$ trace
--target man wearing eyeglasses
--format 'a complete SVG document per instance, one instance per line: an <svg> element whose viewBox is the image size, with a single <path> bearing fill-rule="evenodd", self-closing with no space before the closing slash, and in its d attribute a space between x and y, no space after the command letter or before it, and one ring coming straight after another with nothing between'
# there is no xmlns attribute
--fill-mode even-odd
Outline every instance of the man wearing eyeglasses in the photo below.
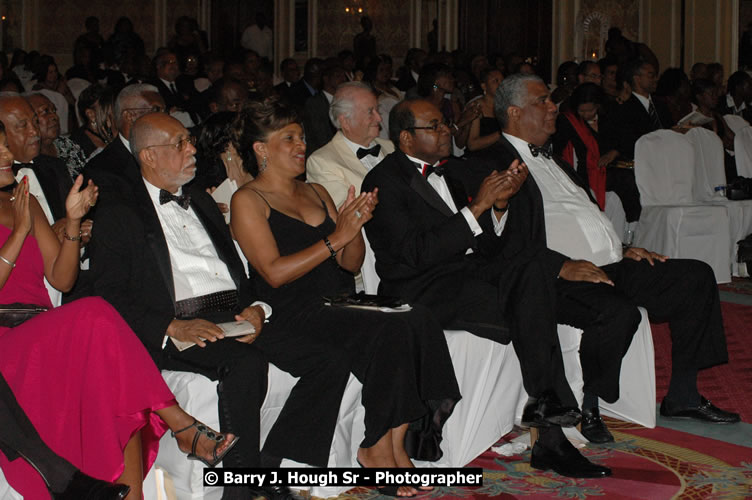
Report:
<svg viewBox="0 0 752 500"><path fill-rule="evenodd" d="M84 170L85 177L93 180L100 190L100 200L105 201L109 198L123 196L127 198L133 186L141 180L140 170L131 150L130 142L131 130L135 121L142 116L149 113L165 111L165 104L156 87L148 84L136 84L125 87L118 95L114 107L115 119L119 135L99 153L88 162Z"/></svg>
<svg viewBox="0 0 752 500"><path fill-rule="evenodd" d="M260 467L259 440L259 413L267 388L267 364L252 342L273 326L263 324L273 314L270 305L252 300L251 286L222 216L212 198L202 190L183 187L194 177L196 169L194 139L179 121L163 113L150 113L136 120L131 130L131 147L140 167L140 180L132 189L129 199L101 201L95 219L96 237L91 249L92 294L102 296L116 308L141 340L160 369L193 372L218 381L220 429L224 432L232 432L242 438L223 460L226 467ZM246 321L253 326L254 333L227 339L217 323ZM223 499L249 499L253 496L247 489L226 488ZM180 351L177 342L188 342L197 344Z"/></svg>
<svg viewBox="0 0 752 500"><path fill-rule="evenodd" d="M332 99L329 109L329 117L338 131L328 143L313 153L308 159L306 165L306 173L308 181L324 185L338 208L344 202L351 184L359 192L361 183L366 174L387 155L395 149L392 143L378 138L382 119L378 111L378 101L370 87L360 82L347 82L338 87Z"/></svg>
<svg viewBox="0 0 752 500"><path fill-rule="evenodd" d="M540 436L532 455L531 465L543 469L552 468L561 474L572 477L598 478L610 475L609 469L590 462L565 439L561 427L575 426L581 420L577 402L566 380L555 320L555 301L549 285L555 280L561 263L556 256L545 255L545 246L529 251L526 258L511 265L499 251L507 240L508 204L528 177L527 165L515 160L502 174L477 161L442 160L450 155L451 136L442 114L434 104L424 100L408 100L395 105L390 114L390 138L399 147L367 175L362 184L363 191L379 189L379 204L365 228L376 259L376 271L381 279L379 292L429 307L445 329L460 329L506 345L511 341L520 362L524 386L530 398L523 411L522 424L540 428ZM471 199L464 187L465 176L473 177L477 173L488 172Z"/></svg>

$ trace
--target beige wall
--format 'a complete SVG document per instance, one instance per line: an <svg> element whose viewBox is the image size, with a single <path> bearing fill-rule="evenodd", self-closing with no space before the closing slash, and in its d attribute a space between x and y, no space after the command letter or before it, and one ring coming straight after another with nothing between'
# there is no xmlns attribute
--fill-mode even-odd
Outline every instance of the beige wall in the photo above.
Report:
<svg viewBox="0 0 752 500"><path fill-rule="evenodd" d="M612 26L619 26L628 38L646 43L656 54L662 70L672 66L679 66L681 59L681 0L554 0L554 13L553 28L554 32L552 70L564 61L574 59L583 60L588 42L584 27L585 21L594 17L601 19ZM687 71L694 62L722 62L727 76L737 68L739 0L686 0L684 67Z"/></svg>
<svg viewBox="0 0 752 500"><path fill-rule="evenodd" d="M133 21L135 30L144 41L147 55L151 55L157 47L164 45L174 32L174 22L180 16L185 15L201 19L202 9L208 0L130 0L126 2L118 2L115 10L112 3L88 0L49 1L45 0L24 0L19 2L10 2L21 4L14 11L21 11L22 28L16 35L14 31L14 45L29 50L36 50L54 56L62 71L72 64L72 50L74 41L84 30L84 19L89 16L97 16L100 20L100 32L106 39L111 34L118 17L127 16Z"/></svg>

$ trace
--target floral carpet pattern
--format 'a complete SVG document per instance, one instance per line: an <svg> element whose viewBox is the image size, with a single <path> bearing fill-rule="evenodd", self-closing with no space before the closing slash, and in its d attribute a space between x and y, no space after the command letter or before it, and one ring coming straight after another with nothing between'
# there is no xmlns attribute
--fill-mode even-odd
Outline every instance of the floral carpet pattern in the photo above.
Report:
<svg viewBox="0 0 752 500"><path fill-rule="evenodd" d="M584 499L594 497L609 499L736 499L752 498L752 449L663 428L648 429L632 424L609 419L608 424L616 439L614 444L586 447L583 452L592 461L612 468L613 475L605 479L576 479L563 477L551 472L536 471L529 466L530 450L513 457L504 457L489 450L475 460L470 466L484 468L484 485L477 488L437 488L430 492L417 495L421 499L464 499L485 498ZM356 488L340 496L344 499L367 500L385 498L374 489Z"/></svg>

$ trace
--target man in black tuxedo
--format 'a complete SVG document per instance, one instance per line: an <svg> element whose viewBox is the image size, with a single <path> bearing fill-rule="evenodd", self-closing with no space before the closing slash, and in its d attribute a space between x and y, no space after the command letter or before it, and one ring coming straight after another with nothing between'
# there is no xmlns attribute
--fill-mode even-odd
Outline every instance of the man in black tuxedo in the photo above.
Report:
<svg viewBox="0 0 752 500"><path fill-rule="evenodd" d="M656 70L650 62L635 60L627 64L624 71L625 80L631 85L632 95L621 105L614 108L603 127L603 132L620 153L616 163L609 166L607 172L607 190L616 192L622 202L628 223L638 221L641 213L641 207L633 169L627 168L634 159L635 144L640 137L656 130L669 128L673 125L670 113L662 101L653 99L651 95L655 92L658 79Z"/></svg>
<svg viewBox="0 0 752 500"><path fill-rule="evenodd" d="M141 181L132 186L129 196L100 202L95 219L97 230L91 248L92 294L102 296L118 310L144 344L159 368L200 373L214 380L218 380L220 427L243 437L223 461L227 467L259 467L259 413L267 387L267 364L256 345L249 345L262 332L259 343L272 353L289 350L274 332L271 307L261 302L251 302L252 290L222 215L213 199L203 190L184 187L195 175L195 149L186 129L174 119L162 113L153 113L138 119L131 131L131 145L140 165ZM302 348L300 360L288 355L276 365L300 379L288 398L265 443L263 460L265 465L277 465L281 457L321 466L326 465L341 398L349 376L339 352L329 347L326 351ZM239 339L223 338L215 323L245 318L255 326L256 333ZM271 486L262 493L276 500L291 498L289 490ZM198 345L179 352L171 339L196 341ZM247 493L226 487L225 498L247 498Z"/></svg>
<svg viewBox="0 0 752 500"><path fill-rule="evenodd" d="M165 103L169 114L173 115L189 128L197 125L200 121L198 109L194 106L198 93L194 86L186 87L178 87L178 78L180 70L176 54L167 48L159 48L154 57L156 76L148 82L157 88Z"/></svg>
<svg viewBox="0 0 752 500"><path fill-rule="evenodd" d="M149 84L134 84L126 87L118 94L115 104L114 111L119 135L97 155L88 162L84 169L84 174L87 179L92 179L100 190L100 199L106 201L112 197L128 197L131 188L141 181L140 167L131 152L130 140L132 127L137 119L149 113L165 111L165 104L156 87Z"/></svg>
<svg viewBox="0 0 752 500"><path fill-rule="evenodd" d="M16 398L4 377L0 373L0 449L11 462L21 457L29 462L43 478L49 490L55 494L55 498L65 499L120 500L128 494L130 488L122 484L115 484L93 478L83 473L48 447L41 438Z"/></svg>
<svg viewBox="0 0 752 500"><path fill-rule="evenodd" d="M40 133L36 116L30 104L22 96L2 96L0 100L0 120L5 125L8 147L14 158L13 170L15 175L21 174L35 177L35 181L30 178L30 189L40 202L49 222L61 239L65 215L65 200L72 184L65 162L57 158L40 154L41 148Z"/></svg>
<svg viewBox="0 0 752 500"><path fill-rule="evenodd" d="M286 98L290 88L300 80L300 74L298 65L294 58L285 58L280 64L280 73L283 80L273 88L281 98Z"/></svg>
<svg viewBox="0 0 752 500"><path fill-rule="evenodd" d="M591 441L604 442L613 440L598 413L598 396L610 402L618 398L620 363L639 320L636 310L638 306L646 308L653 322L670 322L672 337L672 374L668 393L661 406L660 415L720 423L738 423L739 415L721 410L700 395L697 389L697 370L728 362L718 293L713 273L709 266L699 261L667 258L640 248L624 249L610 222L600 210L580 178L569 166L552 158L547 144L550 136L555 132L556 110L545 85L539 78L514 75L497 90L495 108L503 133L502 139L491 147L499 169L515 161L524 161L531 172L522 188L510 201L507 221L500 251L504 256L524 255L543 247L567 256L556 283L557 321L584 329L580 350L584 376L583 432Z"/></svg>
<svg viewBox="0 0 752 500"><path fill-rule="evenodd" d="M252 343L262 331L265 318L271 314L271 307L251 300L249 284L221 214L213 200L205 192L182 190L182 186L193 178L195 170L194 149L187 131L177 120L163 113L153 113L140 118L131 129L130 146L140 165L142 180L133 186L129 197L102 200L95 216L96 231L90 249L93 294L101 296L114 306L141 340L159 368L200 373L218 382L220 430L242 436L223 461L226 467L259 467L259 413L267 388L267 363ZM245 319L254 326L256 333L237 338L225 338L216 323ZM224 498L248 498L249 492L226 487ZM172 340L197 343L181 352Z"/></svg>
<svg viewBox="0 0 752 500"><path fill-rule="evenodd" d="M367 174L362 185L362 191L379 190L379 205L365 228L376 258L376 269L381 279L379 292L430 307L445 329L462 329L504 344L512 342L521 364L523 381L530 398L523 412L523 424L541 428L541 434L533 450L531 466L542 469L552 468L563 475L575 477L602 477L610 474L610 469L590 463L565 438L560 426L575 426L580 417L575 398L565 378L554 309L556 276L560 274L566 257L541 246L521 255L507 255L500 253L509 200L520 188L527 176L527 167L516 162L503 173L493 172L485 176L471 202L461 183L465 172L477 168L467 162L452 160L442 165L439 161L450 154L451 135L441 113L435 106L424 100L408 100L398 104L390 113L390 135L398 150L388 156Z"/></svg>

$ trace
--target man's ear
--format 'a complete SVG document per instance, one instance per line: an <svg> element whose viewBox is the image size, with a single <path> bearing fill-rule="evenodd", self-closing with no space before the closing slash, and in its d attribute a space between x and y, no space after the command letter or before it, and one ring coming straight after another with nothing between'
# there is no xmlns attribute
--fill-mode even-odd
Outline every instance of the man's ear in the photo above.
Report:
<svg viewBox="0 0 752 500"><path fill-rule="evenodd" d="M402 130L399 135L399 149L404 152L412 151L412 147L414 138L413 134L406 130Z"/></svg>
<svg viewBox="0 0 752 500"><path fill-rule="evenodd" d="M511 105L507 110L507 114L510 121L515 120L515 121L519 119L521 112L521 108L517 106Z"/></svg>
<svg viewBox="0 0 752 500"><path fill-rule="evenodd" d="M139 164L147 168L151 169L156 162L155 153L152 148L145 148L140 151L138 155L139 159Z"/></svg>

